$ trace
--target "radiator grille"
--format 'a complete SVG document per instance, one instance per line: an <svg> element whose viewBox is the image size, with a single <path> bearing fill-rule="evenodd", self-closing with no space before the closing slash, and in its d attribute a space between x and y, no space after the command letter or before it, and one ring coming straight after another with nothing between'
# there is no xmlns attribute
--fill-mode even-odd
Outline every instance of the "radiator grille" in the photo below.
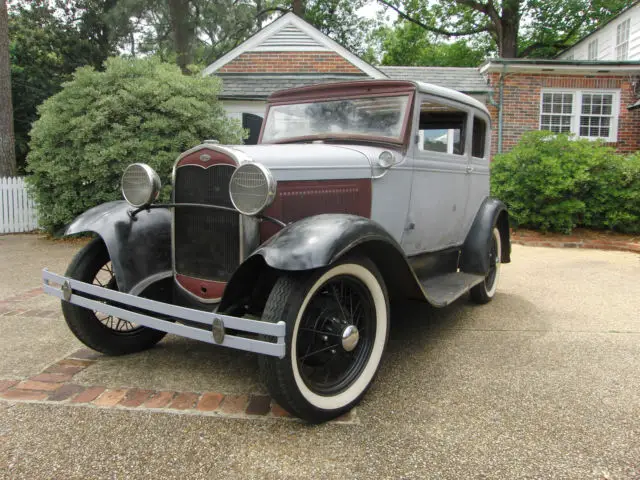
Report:
<svg viewBox="0 0 640 480"><path fill-rule="evenodd" d="M175 211L174 227L175 231L175 264L176 272L184 275L208 280L227 281L239 265L239 215L231 212L194 207L177 207ZM217 165L204 169L198 166L187 165L177 168L174 189L174 199L176 203L195 203L233 207L229 195L229 181L235 167L228 165Z"/></svg>

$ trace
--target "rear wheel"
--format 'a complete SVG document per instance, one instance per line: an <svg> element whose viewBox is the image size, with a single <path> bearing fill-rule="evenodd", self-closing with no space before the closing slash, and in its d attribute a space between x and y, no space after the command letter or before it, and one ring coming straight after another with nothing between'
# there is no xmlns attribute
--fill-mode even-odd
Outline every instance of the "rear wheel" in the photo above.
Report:
<svg viewBox="0 0 640 480"><path fill-rule="evenodd" d="M497 227L493 227L492 236L489 252L489 269L483 282L477 285L471 289L470 293L473 301L480 304L485 304L492 300L496 292L498 281L500 276L501 258L501 240L500 233Z"/></svg>
<svg viewBox="0 0 640 480"><path fill-rule="evenodd" d="M137 352L152 347L165 336L165 332L138 325L116 317L87 309L62 300L62 310L66 321L73 334L85 345L100 352L111 355L119 355ZM114 290L118 289L110 259L105 245L101 238L96 238L79 251L70 264L66 272L66 276L80 281L93 284Z"/></svg>
<svg viewBox="0 0 640 480"><path fill-rule="evenodd" d="M279 278L268 299L262 319L273 322L284 320L287 325L287 355L282 359L264 356L260 358L262 375L273 398L288 411L310 422L322 422L341 415L358 403L370 385L378 369L387 338L389 317L387 292L383 280L374 264L365 257L347 260L309 275L285 275Z"/></svg>

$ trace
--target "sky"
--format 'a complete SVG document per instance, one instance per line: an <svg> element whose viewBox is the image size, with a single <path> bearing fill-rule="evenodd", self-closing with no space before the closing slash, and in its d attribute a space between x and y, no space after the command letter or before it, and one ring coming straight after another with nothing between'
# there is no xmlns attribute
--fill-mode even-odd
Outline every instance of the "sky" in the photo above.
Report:
<svg viewBox="0 0 640 480"><path fill-rule="evenodd" d="M385 10L384 6L375 0L370 0L365 6L356 11L357 13L362 16L369 18L375 18L378 12ZM393 23L397 17L396 13L390 9L386 9L387 10L386 14L388 18L388 23Z"/></svg>

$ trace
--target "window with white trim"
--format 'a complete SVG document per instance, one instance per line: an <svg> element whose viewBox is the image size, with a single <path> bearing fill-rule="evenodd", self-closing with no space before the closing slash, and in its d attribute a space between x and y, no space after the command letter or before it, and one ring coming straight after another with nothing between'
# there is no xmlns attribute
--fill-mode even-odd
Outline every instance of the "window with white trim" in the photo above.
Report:
<svg viewBox="0 0 640 480"><path fill-rule="evenodd" d="M617 27L616 40L616 56L617 60L627 60L628 58L629 43L630 29L630 19L627 19L619 24Z"/></svg>
<svg viewBox="0 0 640 480"><path fill-rule="evenodd" d="M588 60L597 60L598 58L598 39L596 39L588 43Z"/></svg>
<svg viewBox="0 0 640 480"><path fill-rule="evenodd" d="M617 130L619 107L619 91L611 90L543 90L541 97L540 129L558 133L572 133L579 137L594 139L602 139L609 142L617 142Z"/></svg>

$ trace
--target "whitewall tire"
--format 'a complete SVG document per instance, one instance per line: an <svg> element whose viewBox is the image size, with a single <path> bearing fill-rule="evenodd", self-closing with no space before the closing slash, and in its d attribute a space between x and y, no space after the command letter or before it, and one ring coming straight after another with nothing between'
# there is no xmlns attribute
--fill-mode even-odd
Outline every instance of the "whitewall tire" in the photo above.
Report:
<svg viewBox="0 0 640 480"><path fill-rule="evenodd" d="M485 304L492 300L495 295L500 276L501 264L501 237L498 228L493 227L491 241L489 248L489 270L486 275L484 281L471 289L470 293L473 301L480 304Z"/></svg>
<svg viewBox="0 0 640 480"><path fill-rule="evenodd" d="M292 413L310 422L320 422L339 416L357 404L371 384L380 364L388 335L389 323L388 295L382 277L373 263L368 258L351 258L311 274L285 275L278 279L269 297L262 317L264 321L285 321L287 325L287 355L282 359L264 356L260 358L262 374L272 395L280 405Z"/></svg>

